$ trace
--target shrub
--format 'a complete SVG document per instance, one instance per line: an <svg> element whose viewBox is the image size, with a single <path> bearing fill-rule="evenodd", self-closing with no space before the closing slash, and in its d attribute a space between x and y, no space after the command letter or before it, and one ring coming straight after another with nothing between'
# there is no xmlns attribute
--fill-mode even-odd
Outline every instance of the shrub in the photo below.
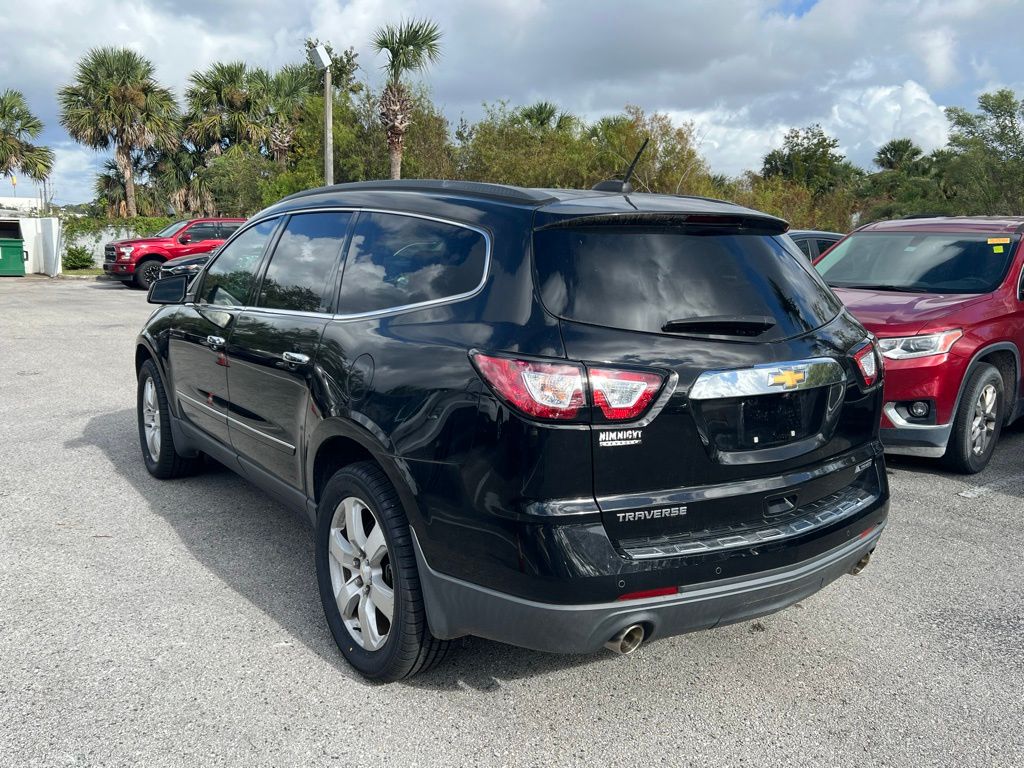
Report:
<svg viewBox="0 0 1024 768"><path fill-rule="evenodd" d="M71 245L66 248L62 261L63 268L67 270L74 270L92 268L94 265L93 257L90 251L83 246Z"/></svg>

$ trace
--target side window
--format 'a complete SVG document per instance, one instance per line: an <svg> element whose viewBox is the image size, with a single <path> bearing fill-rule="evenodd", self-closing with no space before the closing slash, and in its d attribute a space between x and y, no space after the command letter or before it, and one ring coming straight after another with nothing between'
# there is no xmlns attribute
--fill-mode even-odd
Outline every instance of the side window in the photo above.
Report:
<svg viewBox="0 0 1024 768"><path fill-rule="evenodd" d="M272 219L260 223L248 229L232 242L219 250L208 268L196 297L196 302L225 306L237 306L244 305L252 288L261 257L278 220Z"/></svg>
<svg viewBox="0 0 1024 768"><path fill-rule="evenodd" d="M486 238L478 231L451 224L396 214L362 213L357 221L346 259L338 312L346 315L394 308L467 293L476 288L483 278L486 261Z"/></svg>
<svg viewBox="0 0 1024 768"><path fill-rule="evenodd" d="M212 239L217 239L217 225L214 223L197 223L188 229L185 234L189 235L190 241L194 243Z"/></svg>
<svg viewBox="0 0 1024 768"><path fill-rule="evenodd" d="M810 247L810 239L800 239L794 241L796 244L806 257L812 258Z"/></svg>
<svg viewBox="0 0 1024 768"><path fill-rule="evenodd" d="M819 255L823 254L830 248L834 245L836 241L832 240L828 240L818 239L817 242L817 247Z"/></svg>
<svg viewBox="0 0 1024 768"><path fill-rule="evenodd" d="M231 237L240 227L242 223L236 222L222 222L219 226L219 239L225 240Z"/></svg>
<svg viewBox="0 0 1024 768"><path fill-rule="evenodd" d="M289 220L276 246L262 284L257 304L262 307L310 312L326 311L330 304L331 276L340 259L345 237L353 214L336 212L294 214Z"/></svg>

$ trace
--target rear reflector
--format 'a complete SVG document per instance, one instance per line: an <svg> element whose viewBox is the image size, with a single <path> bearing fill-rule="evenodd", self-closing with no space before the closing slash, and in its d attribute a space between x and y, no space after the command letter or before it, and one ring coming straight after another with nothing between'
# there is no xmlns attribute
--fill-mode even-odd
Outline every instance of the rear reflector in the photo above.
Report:
<svg viewBox="0 0 1024 768"><path fill-rule="evenodd" d="M582 367L574 364L548 363L495 357L476 353L471 357L480 373L495 392L525 414L543 419L574 419L585 404Z"/></svg>
<svg viewBox="0 0 1024 768"><path fill-rule="evenodd" d="M874 385L878 379L879 365L874 343L869 342L859 350L854 353L853 357L857 364L866 386L870 387Z"/></svg>
<svg viewBox="0 0 1024 768"><path fill-rule="evenodd" d="M662 384L662 375L653 373L594 368L590 368L589 375L595 404L608 420L626 420L635 419L647 409Z"/></svg>
<svg viewBox="0 0 1024 768"><path fill-rule="evenodd" d="M669 595L673 595L678 593L678 587L665 587L628 593L617 598L618 601L632 600L657 597Z"/></svg>

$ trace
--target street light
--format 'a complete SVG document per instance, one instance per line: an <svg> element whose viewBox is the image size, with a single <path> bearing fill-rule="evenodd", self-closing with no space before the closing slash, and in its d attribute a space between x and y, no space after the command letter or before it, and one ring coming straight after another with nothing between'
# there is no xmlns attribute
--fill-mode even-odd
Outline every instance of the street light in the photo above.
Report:
<svg viewBox="0 0 1024 768"><path fill-rule="evenodd" d="M324 45L320 44L310 51L310 59L314 66L324 73L324 176L326 185L333 185L333 122L332 118L333 108L333 98L331 80L331 57Z"/></svg>

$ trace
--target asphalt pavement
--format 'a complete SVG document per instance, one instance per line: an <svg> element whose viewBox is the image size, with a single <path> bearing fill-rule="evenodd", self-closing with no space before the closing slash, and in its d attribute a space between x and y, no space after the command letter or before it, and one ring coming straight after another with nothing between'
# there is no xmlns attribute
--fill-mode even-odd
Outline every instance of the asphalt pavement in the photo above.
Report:
<svg viewBox="0 0 1024 768"><path fill-rule="evenodd" d="M631 657L546 655L476 639L461 640L442 667L403 684L366 683L347 667L328 633L316 592L311 532L303 521L227 470L213 465L198 477L170 482L152 480L140 459L135 417L134 338L150 311L143 294L109 282L0 278L0 766L146 765L531 766L1023 766L1024 758L1024 428L1007 432L989 469L974 477L953 476L924 461L891 461L892 509L888 529L870 566L791 609L753 622L650 643Z"/></svg>

